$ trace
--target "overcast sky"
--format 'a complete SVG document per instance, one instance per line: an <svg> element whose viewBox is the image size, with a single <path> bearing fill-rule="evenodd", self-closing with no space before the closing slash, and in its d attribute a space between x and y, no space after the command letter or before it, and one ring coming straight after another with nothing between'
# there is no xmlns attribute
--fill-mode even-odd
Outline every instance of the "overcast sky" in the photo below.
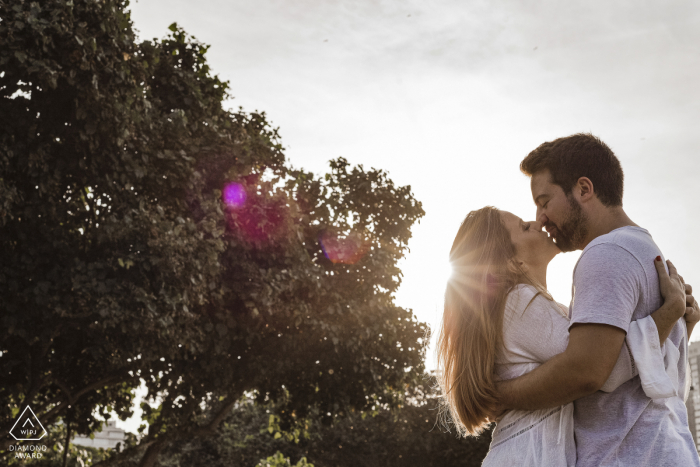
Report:
<svg viewBox="0 0 700 467"><path fill-rule="evenodd" d="M529 221L536 210L530 195L528 179L518 171L519 161L540 143L578 132L591 132L605 140L621 160L626 176L624 207L634 221L649 230L667 258L673 259L687 282L700 286L700 248L698 244L700 201L698 178L700 141L698 91L700 64L700 2L670 0L656 2L593 0L573 2L543 1L413 1L137 0L131 6L133 23L142 40L165 36L172 21L211 47L207 56L213 72L231 83L230 108L265 111L280 131L291 164L323 174L329 159L343 156L352 163L384 169L397 184L410 185L426 212L410 243L411 252L402 264L404 279L396 300L434 328L439 325L451 243L463 218L470 211L490 204L510 211ZM569 304L572 271L578 252L558 256L551 265L547 283L557 301ZM432 345L427 365L434 368Z"/></svg>

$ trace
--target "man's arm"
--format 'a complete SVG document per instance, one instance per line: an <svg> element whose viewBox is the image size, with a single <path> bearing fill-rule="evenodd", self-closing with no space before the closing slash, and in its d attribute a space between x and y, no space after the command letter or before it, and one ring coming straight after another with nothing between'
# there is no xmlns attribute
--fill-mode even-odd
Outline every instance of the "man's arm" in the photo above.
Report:
<svg viewBox="0 0 700 467"><path fill-rule="evenodd" d="M595 392L601 388L611 373L619 356L626 334L622 329L604 324L579 324L571 328L569 343L565 352L554 357L531 372L518 378L498 383L501 409L537 410L562 405Z"/></svg>
<svg viewBox="0 0 700 467"><path fill-rule="evenodd" d="M602 388L611 373L619 356L626 333L620 328L605 324L582 323L571 327L568 346L564 352L555 356L531 372L518 378L501 382L498 386L501 410L517 409L524 410L533 410L558 406L591 394ZM664 342L679 318L683 316L684 310L689 335L700 316L700 305L691 297L692 287L683 284L672 264L668 261L670 274L663 268L663 261L658 261L656 265L659 273L661 289L665 299L664 304L651 315L656 325L660 342Z"/></svg>

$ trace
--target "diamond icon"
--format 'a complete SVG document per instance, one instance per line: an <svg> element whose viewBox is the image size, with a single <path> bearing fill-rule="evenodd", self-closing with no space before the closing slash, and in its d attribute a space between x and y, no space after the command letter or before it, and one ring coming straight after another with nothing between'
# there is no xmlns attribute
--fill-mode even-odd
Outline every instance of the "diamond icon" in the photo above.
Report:
<svg viewBox="0 0 700 467"><path fill-rule="evenodd" d="M40 440L42 438L47 434L45 429L29 406L27 406L11 429L10 434L18 441Z"/></svg>

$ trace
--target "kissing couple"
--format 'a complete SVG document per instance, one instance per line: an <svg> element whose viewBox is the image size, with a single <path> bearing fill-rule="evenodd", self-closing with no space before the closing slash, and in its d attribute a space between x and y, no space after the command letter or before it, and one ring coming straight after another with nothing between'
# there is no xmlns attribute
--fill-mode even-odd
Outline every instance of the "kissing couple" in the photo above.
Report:
<svg viewBox="0 0 700 467"><path fill-rule="evenodd" d="M700 459L689 428L685 401L690 390L691 375L688 360L688 339L700 316L700 307L670 261L666 261L648 231L632 222L623 209L623 172L620 162L608 146L592 134L577 134L542 144L521 161L520 170L530 178L532 197L536 206L535 220L527 222L512 214L489 206L470 212L462 222L449 254L453 273L446 287L443 320L437 344L439 382L444 405L461 435L478 435L495 420L490 449L483 466L669 466L700 467ZM574 270L570 308L556 302L546 289L547 264L560 252L583 250Z"/></svg>

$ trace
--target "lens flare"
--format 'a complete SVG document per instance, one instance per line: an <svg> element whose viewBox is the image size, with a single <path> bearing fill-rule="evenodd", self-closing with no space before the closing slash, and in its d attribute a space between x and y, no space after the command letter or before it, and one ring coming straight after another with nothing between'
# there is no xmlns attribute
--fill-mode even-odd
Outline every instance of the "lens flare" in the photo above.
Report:
<svg viewBox="0 0 700 467"><path fill-rule="evenodd" d="M245 202L246 198L246 193L244 187L239 183L233 182L227 184L224 188L222 194L222 199L225 204L230 207L235 208L239 208L243 206Z"/></svg>
<svg viewBox="0 0 700 467"><path fill-rule="evenodd" d="M324 254L332 263L353 264L360 260L368 251L370 244L369 240L359 233L354 232L342 237L329 231L325 231L320 234L319 239Z"/></svg>

